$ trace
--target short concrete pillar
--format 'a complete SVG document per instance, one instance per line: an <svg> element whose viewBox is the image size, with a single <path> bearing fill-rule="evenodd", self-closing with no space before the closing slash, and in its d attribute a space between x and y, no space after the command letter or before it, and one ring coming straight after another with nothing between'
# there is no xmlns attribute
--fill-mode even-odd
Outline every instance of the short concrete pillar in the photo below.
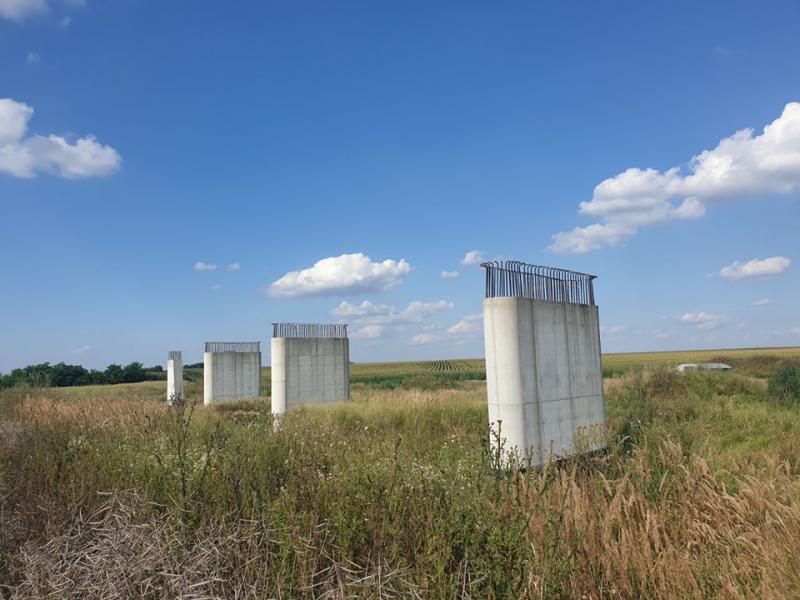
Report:
<svg viewBox="0 0 800 600"><path fill-rule="evenodd" d="M184 400L183 371L182 355L181 351L170 351L168 355L167 368L167 403L170 405L178 405L183 404Z"/></svg>
<svg viewBox="0 0 800 600"><path fill-rule="evenodd" d="M487 271L487 297L484 301L484 319L488 406L491 447L507 459L509 451L520 460L530 460L535 466L553 457L561 457L605 447L605 413L602 380L598 310L594 302L591 275L503 261L483 264Z"/></svg>
<svg viewBox="0 0 800 600"><path fill-rule="evenodd" d="M335 324L298 324L276 323L273 327L273 337L271 343L271 362L272 414L281 415L294 406L302 404L314 404L349 400L349 342L345 325Z"/></svg>
<svg viewBox="0 0 800 600"><path fill-rule="evenodd" d="M260 397L261 354L259 342L206 342L204 356L204 404L208 405L231 400Z"/></svg>

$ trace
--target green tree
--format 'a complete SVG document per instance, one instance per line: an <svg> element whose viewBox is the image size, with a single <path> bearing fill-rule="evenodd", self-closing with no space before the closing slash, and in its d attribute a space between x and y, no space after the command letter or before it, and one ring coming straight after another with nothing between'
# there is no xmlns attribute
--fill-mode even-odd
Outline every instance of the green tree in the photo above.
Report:
<svg viewBox="0 0 800 600"><path fill-rule="evenodd" d="M131 383L145 381L147 378L147 374L141 362L133 362L123 367L123 382L127 383Z"/></svg>

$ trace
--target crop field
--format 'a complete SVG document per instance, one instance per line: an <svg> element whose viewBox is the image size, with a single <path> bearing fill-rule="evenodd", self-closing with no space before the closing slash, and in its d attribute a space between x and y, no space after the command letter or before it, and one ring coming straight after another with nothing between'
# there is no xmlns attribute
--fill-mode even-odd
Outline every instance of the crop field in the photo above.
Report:
<svg viewBox="0 0 800 600"><path fill-rule="evenodd" d="M777 361L800 361L800 347L785 347L783 348L764 348L653 352L607 354L603 355L603 364L605 368L622 372L630 370L651 367L671 367L683 363L712 362L721 362L729 364L738 370L744 370L749 373L765 377Z"/></svg>
<svg viewBox="0 0 800 600"><path fill-rule="evenodd" d="M634 370L659 367L670 368L682 363L707 362L724 362L741 371L766 377L777 361L800 361L800 348L795 347L775 348L732 349L604 354L602 362L608 374L622 374ZM427 373L436 373L444 375L448 373L464 373L473 375L475 379L485 380L485 364L483 359L457 359L417 362L373 363L360 363L351 365L351 375L355 382L377 379L410 378L423 376ZM269 369L265 369L265 378L268 379Z"/></svg>
<svg viewBox="0 0 800 600"><path fill-rule="evenodd" d="M274 423L269 407L269 369L262 374L264 398L203 408L201 376L186 383L188 402L181 410L164 407L165 382L65 388L10 388L0 392L0 598L516 598L800 598L800 484L800 399L774 385L779 375L800 366L800 348L604 355L606 410L610 441L608 450L531 469L500 469L488 446L484 361L471 359L351 365L351 403L298 408ZM720 360L734 366L733 373L676 373L675 363Z"/></svg>
<svg viewBox="0 0 800 600"><path fill-rule="evenodd" d="M474 360L446 360L428 361L423 363L423 367L433 372L464 372L485 369L485 365L483 360L476 359Z"/></svg>

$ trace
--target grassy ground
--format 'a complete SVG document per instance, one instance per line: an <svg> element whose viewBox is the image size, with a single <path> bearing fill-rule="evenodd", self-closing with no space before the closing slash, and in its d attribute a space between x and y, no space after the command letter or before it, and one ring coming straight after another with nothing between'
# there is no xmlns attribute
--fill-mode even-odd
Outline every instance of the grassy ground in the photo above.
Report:
<svg viewBox="0 0 800 600"><path fill-rule="evenodd" d="M631 353L604 354L603 359L603 364L606 369L619 372L650 367L670 367L683 363L712 362L721 362L729 364L735 368L737 372L741 372L762 377L768 376L780 362L800 362L800 347L785 347L783 348L766 348L732 349L684 351Z"/></svg>
<svg viewBox="0 0 800 600"><path fill-rule="evenodd" d="M659 367L672 367L681 363L704 362L722 362L732 365L738 373L766 377L775 371L776 365L786 362L800 363L800 348L796 347L778 348L739 349L607 354L603 356L604 374L609 377L621 375L631 371ZM462 381L485 380L485 364L483 359L458 359L420 362L361 363L351 364L351 382L355 387L362 386L383 389L438 389L450 387ZM263 394L269 396L270 368L262 368ZM194 380L202 381L202 370L192 376Z"/></svg>
<svg viewBox="0 0 800 600"><path fill-rule="evenodd" d="M606 356L606 402L612 441L609 451L527 472L497 470L486 448L487 426L482 360L354 365L351 404L301 408L275 426L265 400L178 411L163 407L164 382L84 388L6 390L0 397L0 581L6 598L342 598L411 597L434 598L785 598L800 596L800 555L789 549L800 547L800 410L777 403L767 395L765 377L783 363L800 360L798 349ZM723 357L737 368L733 374L700 373L678 374L664 365ZM188 383L189 400L201 400L202 382Z"/></svg>

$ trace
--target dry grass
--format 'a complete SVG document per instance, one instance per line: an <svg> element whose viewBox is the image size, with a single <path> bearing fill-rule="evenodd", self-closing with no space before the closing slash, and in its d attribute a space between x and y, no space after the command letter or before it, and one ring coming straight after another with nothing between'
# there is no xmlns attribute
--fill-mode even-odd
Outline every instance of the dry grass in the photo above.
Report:
<svg viewBox="0 0 800 600"><path fill-rule="evenodd" d="M576 463L531 474L517 473L484 500L483 511L516 524L515 540L500 539L488 563L463 556L454 568L451 592L457 598L503 597L558 598L791 598L800 593L800 558L786 549L796 547L800 525L800 482L778 464L757 475L741 475L726 485L698 456L684 462L681 447L667 441L657 456L665 470L654 472L648 456L639 455L626 462L624 475L613 477ZM298 597L311 598L442 597L427 588L416 564L392 564L379 555L360 564L343 555L336 543L336 534L324 521L305 532L280 531L281 524L248 519L209 525L187 536L177 522L160 518L136 495L114 495L89 516L79 515L64 532L41 544L26 544L16 562L21 577L12 598L241 598ZM293 555L298 574L287 591L282 584L280 566L286 555ZM494 520L475 517L472 536L492 538ZM520 565L514 553L505 554L514 540L529 551ZM505 590L501 595L492 592L493 586ZM509 570L501 576L490 568Z"/></svg>
<svg viewBox="0 0 800 600"><path fill-rule="evenodd" d="M495 470L486 450L485 389L480 381L458 381L443 389L392 389L371 385L354 386L352 403L294 410L275 428L264 401L236 403L215 409L169 410L162 406L161 387L61 391L30 391L0 397L0 576L6 598L782 598L800 597L800 520L800 410L771 402L759 378L708 373L679 374L659 369L635 371L606 382L608 412L614 443L609 451L524 472Z"/></svg>
<svg viewBox="0 0 800 600"><path fill-rule="evenodd" d="M173 523L154 516L150 506L134 493L114 493L91 515L80 514L67 530L41 545L24 547L19 560L23 578L14 589L11 597L21 599L81 599L174 598L197 600L225 598L263 598L284 596L276 579L269 571L275 567L276 547L286 539L259 521L245 520L208 527L200 535L188 536ZM308 535L300 535L294 542L308 554L308 584L298 593L320 599L352 597L411 598L418 596L416 586L405 578L406 572L383 564L360 566L329 555L336 550L329 542L329 533L318 527Z"/></svg>
<svg viewBox="0 0 800 600"><path fill-rule="evenodd" d="M18 419L35 421L40 423L62 421L67 422L78 427L118 427L133 421L138 421L158 407L153 401L145 400L135 400L115 399L102 402L88 402L84 400L66 402L50 398L30 397L16 409Z"/></svg>

